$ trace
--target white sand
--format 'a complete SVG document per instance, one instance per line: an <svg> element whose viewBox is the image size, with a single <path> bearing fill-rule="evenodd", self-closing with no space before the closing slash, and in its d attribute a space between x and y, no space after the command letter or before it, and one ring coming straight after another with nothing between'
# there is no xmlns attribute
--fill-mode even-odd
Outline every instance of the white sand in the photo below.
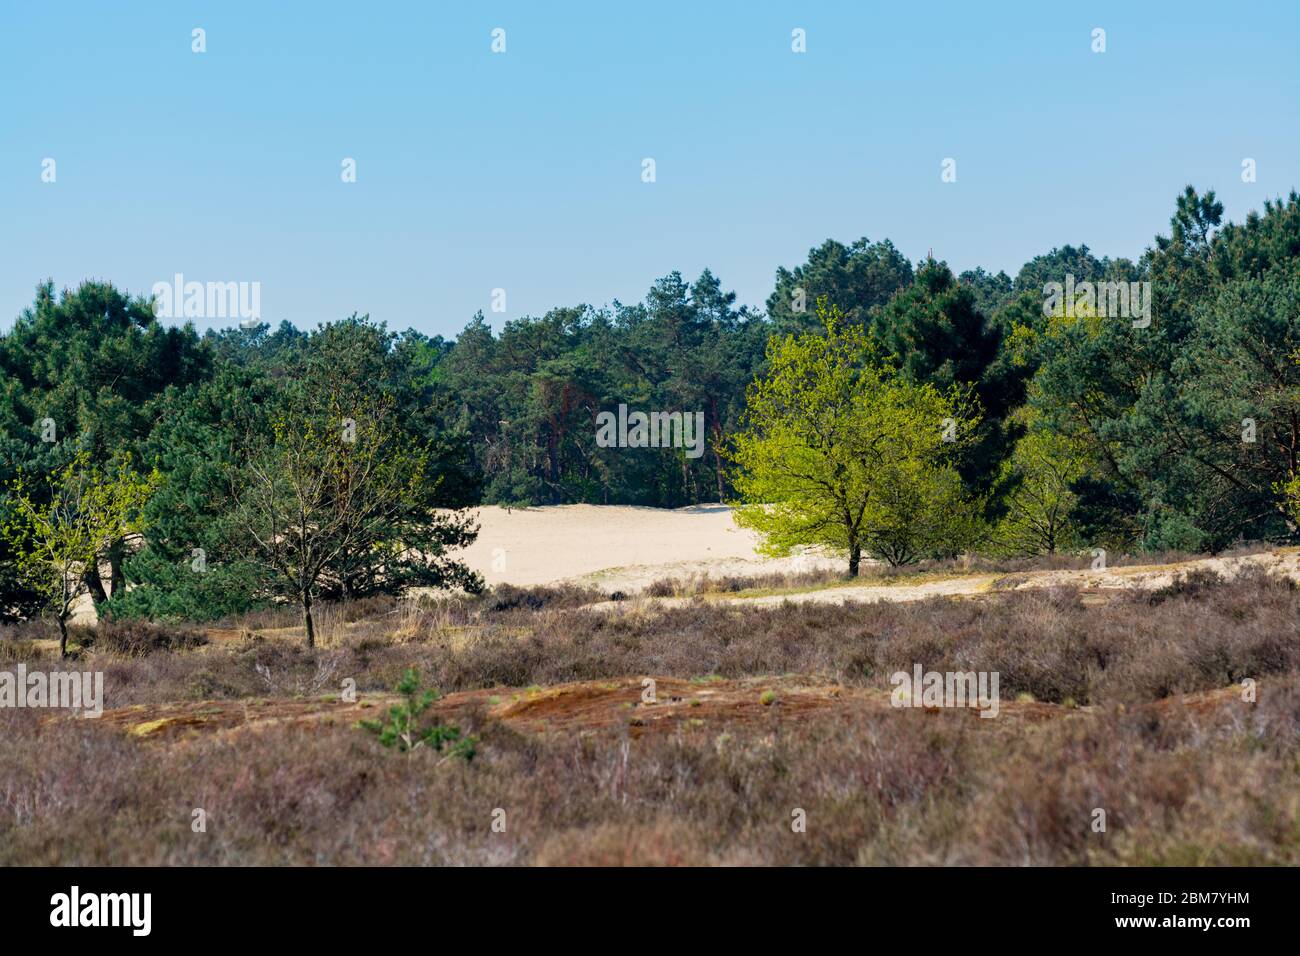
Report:
<svg viewBox="0 0 1300 956"><path fill-rule="evenodd" d="M569 505L507 510L493 505L475 509L481 527L477 541L458 555L490 585L506 583L525 586L571 581L635 595L649 584L666 578L717 577L751 577L767 573L815 571L824 568L845 571L845 559L812 554L774 560L756 554L757 535L736 526L729 508L719 505L702 505L673 510L628 506ZM937 580L880 585L848 585L799 593L749 598L715 597L755 607L783 602L910 601L935 596L956 597L987 593L999 578L1009 590L1060 585L1097 589L1158 588L1168 585L1180 573L1203 567L1230 576L1253 565L1300 582L1300 549L1290 548L1233 558L1204 558L1172 565L1123 567L1105 571L1065 570L1001 574L950 575ZM74 623L93 624L96 615L87 595L78 601ZM654 599L655 605L670 606L690 599ZM626 609L644 603L613 602L608 607Z"/></svg>
<svg viewBox="0 0 1300 956"><path fill-rule="evenodd" d="M509 510L494 506L476 509L481 528L477 541L462 554L468 566L481 573L489 585L504 583L525 586L570 581L593 583L605 589L632 592L665 577L683 578L702 574L743 576L844 566L845 561L810 555L783 559L761 558L756 552L757 535L736 526L728 506L702 505L673 510L631 506L564 505Z"/></svg>
<svg viewBox="0 0 1300 956"><path fill-rule="evenodd" d="M508 510L493 505L474 509L481 527L476 543L456 556L482 575L489 585L504 583L525 586L575 581L632 594L663 578L688 578L703 575L749 577L765 573L814 571L826 566L842 570L846 561L811 555L779 559L762 558L755 553L756 534L736 527L728 506L702 505L673 510L631 506L567 505ZM97 620L94 606L87 593L75 603L72 623L90 626Z"/></svg>

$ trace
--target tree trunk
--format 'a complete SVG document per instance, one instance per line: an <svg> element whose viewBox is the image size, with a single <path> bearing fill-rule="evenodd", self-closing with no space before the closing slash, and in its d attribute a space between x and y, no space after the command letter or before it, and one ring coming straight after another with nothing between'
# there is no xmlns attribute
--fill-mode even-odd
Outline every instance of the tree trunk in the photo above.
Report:
<svg viewBox="0 0 1300 956"><path fill-rule="evenodd" d="M308 649L314 649L315 645L315 640L314 623L311 610L311 600L309 596L303 596L302 601L303 615L303 619L306 635L306 641Z"/></svg>
<svg viewBox="0 0 1300 956"><path fill-rule="evenodd" d="M718 495L718 503L723 504L725 497L724 492L723 461L719 450L723 440L723 433L721 421L717 408L716 398L710 396L710 404L711 420L713 424L713 449L715 461L717 491Z"/></svg>
<svg viewBox="0 0 1300 956"><path fill-rule="evenodd" d="M116 597L120 592L125 593L125 579L123 567L124 558L126 553L125 541L119 538L111 545L107 555L110 566L110 594Z"/></svg>
<svg viewBox="0 0 1300 956"><path fill-rule="evenodd" d="M719 505L725 502L723 467L723 463L715 444L714 454L715 460L716 480L718 501Z"/></svg>
<svg viewBox="0 0 1300 956"><path fill-rule="evenodd" d="M83 581L96 605L107 600L108 596L103 585L98 566L97 561L93 561L85 567L83 574Z"/></svg>
<svg viewBox="0 0 1300 956"><path fill-rule="evenodd" d="M61 657L66 659L68 655L67 648L68 636L68 632L66 620L64 616L60 615L57 620L60 631L60 651Z"/></svg>
<svg viewBox="0 0 1300 956"><path fill-rule="evenodd" d="M861 544L854 542L850 545L849 564L849 577L856 578L859 574L860 565L861 559Z"/></svg>

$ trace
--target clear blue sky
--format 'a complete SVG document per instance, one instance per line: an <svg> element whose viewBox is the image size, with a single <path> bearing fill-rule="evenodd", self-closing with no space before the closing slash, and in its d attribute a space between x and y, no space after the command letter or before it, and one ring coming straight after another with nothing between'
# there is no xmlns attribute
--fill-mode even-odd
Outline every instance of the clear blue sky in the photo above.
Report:
<svg viewBox="0 0 1300 956"><path fill-rule="evenodd" d="M97 276L141 294L180 271L190 281L260 281L264 319L307 327L360 310L400 328L454 336L480 307L494 323L565 304L639 301L652 281L675 268L692 278L707 266L746 303L762 305L778 265L795 266L823 239L890 238L914 261L931 249L955 268L1017 269L1027 258L1061 244L1086 242L1097 254L1136 256L1168 222L1176 194L1186 183L1217 189L1230 219L1300 186L1300 3L1280 2L1045 3L793 2L516 3L0 2L0 329L8 326L47 275L61 288ZM507 289L507 314L488 312L494 287ZM343 157L357 159L358 183L339 181ZM1242 158L1258 160L1258 182L1241 183ZM957 183L939 181L944 157L957 159ZM191 53L192 28L207 30L207 53ZM507 53L490 52L492 28L506 29ZM790 52L794 27L807 30L807 54ZM1107 29L1107 53L1091 52L1092 28ZM40 182L43 158L57 160L57 183ZM657 183L641 182L642 158L657 160Z"/></svg>

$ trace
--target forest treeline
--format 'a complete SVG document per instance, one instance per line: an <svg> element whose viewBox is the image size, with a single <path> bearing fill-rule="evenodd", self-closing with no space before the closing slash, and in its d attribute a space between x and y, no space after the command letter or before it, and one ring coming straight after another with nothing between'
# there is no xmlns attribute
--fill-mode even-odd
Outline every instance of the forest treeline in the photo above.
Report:
<svg viewBox="0 0 1300 956"><path fill-rule="evenodd" d="M237 487L272 444L256 439L306 420L323 427L364 404L387 440L411 451L389 480L408 495L406 515L387 499L381 506L390 532L434 555L452 551L470 533L465 526L435 526L428 515L478 504L608 503L672 507L737 498L733 438L745 425L747 397L771 370L772 344L823 333L817 302L833 307L900 381L956 395L974 412L954 466L966 501L979 505L965 544L1022 554L1091 547L1217 550L1243 539L1289 539L1300 481L1300 196L1270 202L1240 223L1226 223L1215 195L1188 188L1176 201L1169 229L1133 259L1096 258L1085 245L1058 247L1027 262L1014 276L977 269L956 275L940 260L910 261L888 241L823 242L798 266L779 269L763 309L745 307L708 269L692 281L675 272L655 282L639 304L564 306L493 329L479 313L454 340L388 328L356 314L304 332L289 324L205 331L159 322L149 301L98 281L58 293L49 281L0 339L0 520L14 511L20 477L36 504L42 483L79 460L108 474L125 468L151 482L141 516L101 554L108 576L90 572L87 589L123 613L205 617L240 609L266 588L237 543L254 529ZM682 448L600 447L595 417L622 404L633 410L704 412L706 452L693 458ZM1150 323L1116 318L1094 299L1044 314L1045 286L1069 281L1150 283ZM311 588L323 597L354 595L432 579L394 558L383 570L327 565ZM15 566L23 528L12 523L0 546L0 615L20 615L35 605ZM336 467L298 457L281 470Z"/></svg>

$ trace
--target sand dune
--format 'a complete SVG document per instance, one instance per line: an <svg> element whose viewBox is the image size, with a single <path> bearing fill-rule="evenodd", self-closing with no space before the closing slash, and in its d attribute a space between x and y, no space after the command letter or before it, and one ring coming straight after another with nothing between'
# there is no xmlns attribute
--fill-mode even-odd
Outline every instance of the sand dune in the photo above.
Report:
<svg viewBox="0 0 1300 956"><path fill-rule="evenodd" d="M770 572L842 567L844 562L818 556L778 559L762 558L756 553L757 535L737 527L727 505L702 505L673 510L628 506L564 505L508 510L496 506L477 508L481 528L477 542L463 553L467 564L482 574L489 585L505 583L524 586L571 581L589 582L611 590L635 591L664 577L687 577L700 574L747 576Z"/></svg>
<svg viewBox="0 0 1300 956"><path fill-rule="evenodd" d="M491 505L474 509L481 527L477 541L458 556L471 568L481 573L489 585L508 583L523 587L572 581L633 593L664 577L685 578L706 574L714 576L746 576L774 572L813 571L824 567L843 568L844 562L814 555L780 559L761 558L755 551L758 536L735 526L729 506L702 505L673 510L631 506L564 505L508 509ZM87 593L75 602L72 624L94 626L98 615Z"/></svg>

